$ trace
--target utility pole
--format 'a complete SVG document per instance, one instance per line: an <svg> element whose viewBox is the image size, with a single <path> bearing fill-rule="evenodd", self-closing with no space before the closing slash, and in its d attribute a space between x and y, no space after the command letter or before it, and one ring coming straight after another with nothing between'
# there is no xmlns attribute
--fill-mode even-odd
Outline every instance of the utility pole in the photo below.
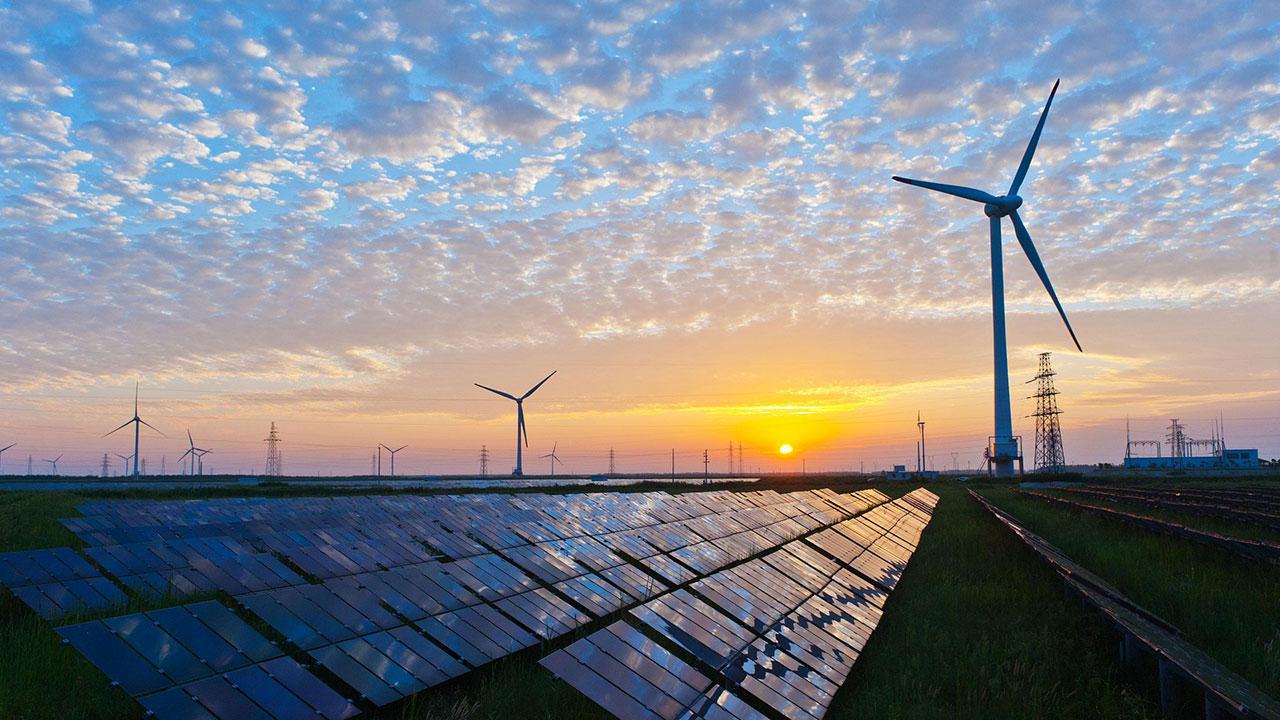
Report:
<svg viewBox="0 0 1280 720"><path fill-rule="evenodd" d="M675 470L675 452L674 447L671 451L671 477L673 481L676 475Z"/></svg>
<svg viewBox="0 0 1280 720"><path fill-rule="evenodd" d="M141 463L141 473L143 476L147 475L146 462L146 458L142 458Z"/></svg>
<svg viewBox="0 0 1280 720"><path fill-rule="evenodd" d="M706 449L704 449L704 480L703 484L705 485L709 483L709 451Z"/></svg>
<svg viewBox="0 0 1280 720"><path fill-rule="evenodd" d="M482 477L488 477L488 469L489 453L487 449L487 445L482 445L480 453L480 473Z"/></svg>
<svg viewBox="0 0 1280 720"><path fill-rule="evenodd" d="M167 471L167 456L162 455L162 463L161 476L165 475Z"/></svg>
<svg viewBox="0 0 1280 720"><path fill-rule="evenodd" d="M925 422L921 420L920 412L918 410L918 420L917 424L920 432L920 439L918 447L918 453L917 472L924 472L927 468L925 453Z"/></svg>
<svg viewBox="0 0 1280 720"><path fill-rule="evenodd" d="M734 446L732 441L729 445L728 460L728 475L731 476L734 474Z"/></svg>
<svg viewBox="0 0 1280 720"><path fill-rule="evenodd" d="M611 447L609 451L608 474L612 476L615 472L615 453L614 448Z"/></svg>
<svg viewBox="0 0 1280 720"><path fill-rule="evenodd" d="M1058 393L1054 387L1053 378L1056 374L1051 367L1050 360L1051 352L1039 353L1039 366L1037 375L1029 381L1037 383L1036 393L1030 397L1037 401L1036 411L1031 416L1035 418L1036 428L1033 467L1038 471L1053 472L1061 472L1066 464L1063 450L1059 418L1061 412L1058 408L1056 400Z"/></svg>
<svg viewBox="0 0 1280 720"><path fill-rule="evenodd" d="M376 475L377 459L375 454L371 452L371 461L370 472L371 476Z"/></svg>

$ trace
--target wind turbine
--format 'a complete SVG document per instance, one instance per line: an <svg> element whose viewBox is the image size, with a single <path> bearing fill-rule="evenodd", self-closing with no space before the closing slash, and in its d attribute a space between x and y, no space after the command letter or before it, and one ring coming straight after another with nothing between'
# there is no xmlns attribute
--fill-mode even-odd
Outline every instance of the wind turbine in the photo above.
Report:
<svg viewBox="0 0 1280 720"><path fill-rule="evenodd" d="M203 477L203 457L213 451L208 449L195 448L195 458L198 465L198 473L200 477Z"/></svg>
<svg viewBox="0 0 1280 720"><path fill-rule="evenodd" d="M57 468L57 464L63 456L61 453L57 458L53 459L45 459L44 461L52 465L52 473L55 477L58 475Z"/></svg>
<svg viewBox="0 0 1280 720"><path fill-rule="evenodd" d="M476 386L516 402L517 406L517 452L516 465L512 474L516 476L522 476L522 440L524 447L528 446L527 430L526 430L522 403L558 371L554 371L521 396L516 397L508 393L476 383Z"/></svg>
<svg viewBox="0 0 1280 720"><path fill-rule="evenodd" d="M0 449L0 462L2 462L2 457L4 452L16 446L16 442Z"/></svg>
<svg viewBox="0 0 1280 720"><path fill-rule="evenodd" d="M180 463L184 458L191 456L190 467L190 475L195 477L197 469L197 461L201 461L199 462L201 468L200 475L202 475L202 461L203 455L213 451L201 448L195 446L189 429L188 428L189 447L179 459Z"/></svg>
<svg viewBox="0 0 1280 720"><path fill-rule="evenodd" d="M128 466L129 462L135 455L123 455L116 453L114 454L120 458L124 461L124 468L122 474L122 476L128 473Z"/></svg>
<svg viewBox="0 0 1280 720"><path fill-rule="evenodd" d="M1013 475L1013 461L1018 455L1017 443L1012 434L1005 321L1001 233L1001 217L1010 217L1021 247L1043 284L1059 313L1078 350L1082 350L1028 232L1017 211L1024 203L1018 192L1027 174L1060 79L1054 85L1007 193L997 196L972 188L893 176L893 180L984 204L984 213L989 219L992 286L995 430L991 458L997 476Z"/></svg>
<svg viewBox="0 0 1280 720"><path fill-rule="evenodd" d="M391 457L390 464L390 476L395 477L394 465L396 453L408 447L406 445L393 449L383 444L380 444L381 447L389 452Z"/></svg>
<svg viewBox="0 0 1280 720"><path fill-rule="evenodd" d="M140 426L145 425L155 431L163 437L167 437L161 432L140 418L138 414L138 384L135 382L135 412L133 418L102 437L106 437L126 427L132 423L135 427L135 446L133 456L133 476L135 480L139 477L138 459L139 455Z"/></svg>
<svg viewBox="0 0 1280 720"><path fill-rule="evenodd" d="M550 458L551 462L551 476L554 477L555 466L558 461L563 467L563 463L556 454L556 450L558 446L558 442L553 444L553 449L551 453L541 456L542 459Z"/></svg>

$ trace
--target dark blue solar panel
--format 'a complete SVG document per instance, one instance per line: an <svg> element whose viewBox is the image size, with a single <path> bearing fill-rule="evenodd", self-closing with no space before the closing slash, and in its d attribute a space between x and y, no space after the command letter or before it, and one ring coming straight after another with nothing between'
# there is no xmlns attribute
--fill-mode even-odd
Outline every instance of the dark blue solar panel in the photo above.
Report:
<svg viewBox="0 0 1280 720"><path fill-rule="evenodd" d="M238 598L242 604L265 621L290 642L304 649L311 649L325 644L328 640L308 624L304 622L296 615L268 595L251 595Z"/></svg>
<svg viewBox="0 0 1280 720"><path fill-rule="evenodd" d="M198 618L244 655L257 663L281 655L280 650L272 643L224 606L215 601L204 601L183 606L192 614Z"/></svg>
<svg viewBox="0 0 1280 720"><path fill-rule="evenodd" d="M420 634L414 629L406 626L389 630L388 634L397 641L431 664L448 677L455 677L467 672L468 668L440 647Z"/></svg>
<svg viewBox="0 0 1280 720"><path fill-rule="evenodd" d="M140 698L140 703L159 720L219 720L202 705L183 690L175 687L162 692Z"/></svg>
<svg viewBox="0 0 1280 720"><path fill-rule="evenodd" d="M447 613L420 621L418 625L428 636L473 667L477 667L500 655L502 650L484 639L485 648L499 654L489 654L466 639L464 635L476 635L475 631L462 623L462 635L450 626L458 622L451 614ZM449 620L448 624L441 620Z"/></svg>
<svg viewBox="0 0 1280 720"><path fill-rule="evenodd" d="M381 680L406 697L426 687L424 683L362 638L357 638L339 644L339 647Z"/></svg>
<svg viewBox="0 0 1280 720"><path fill-rule="evenodd" d="M58 633L111 679L131 695L137 696L161 690L173 685L171 680L160 673L156 668L99 621L94 621L58 628Z"/></svg>
<svg viewBox="0 0 1280 720"><path fill-rule="evenodd" d="M269 675L260 666L249 666L228 673L227 678L238 690L277 719L294 718L313 718L316 714L315 710Z"/></svg>
<svg viewBox="0 0 1280 720"><path fill-rule="evenodd" d="M315 709L318 714L327 720L344 720L358 715L360 710L289 657L281 657L262 664L261 667L275 679Z"/></svg>
<svg viewBox="0 0 1280 720"><path fill-rule="evenodd" d="M222 720L274 720L271 716L239 690L232 687L226 679L220 676L216 676L187 685L185 689L216 716Z"/></svg>
<svg viewBox="0 0 1280 720"><path fill-rule="evenodd" d="M220 672L250 664L249 658L240 653L229 643L182 607L174 607L148 612L147 615L170 635L179 641L204 663L215 671Z"/></svg>
<svg viewBox="0 0 1280 720"><path fill-rule="evenodd" d="M103 620L104 624L139 653L143 657L176 683L183 683L209 675L211 671L175 639L159 628L153 621L140 613Z"/></svg>
<svg viewBox="0 0 1280 720"><path fill-rule="evenodd" d="M356 692L376 705L381 706L397 701L402 697L399 693L342 650L335 644L311 651L311 655L326 668L353 688Z"/></svg>

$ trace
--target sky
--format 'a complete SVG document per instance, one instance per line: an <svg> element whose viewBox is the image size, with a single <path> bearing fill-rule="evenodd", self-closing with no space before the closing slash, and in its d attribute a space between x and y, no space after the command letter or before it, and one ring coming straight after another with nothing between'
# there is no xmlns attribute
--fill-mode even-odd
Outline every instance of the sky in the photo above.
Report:
<svg viewBox="0 0 1280 720"><path fill-rule="evenodd" d="M1229 444L1280 457L1280 3L1261 2L907 3L615 2L118 2L46 0L0 4L0 443L4 473L63 454L60 473L96 473L104 454L130 454L132 437L102 435L131 417L135 381L141 390L142 440L150 471L173 469L189 428L213 472L261 472L269 423L279 426L288 474L368 473L375 445L409 446L396 461L400 473L477 472L481 445L499 474L514 463L514 405L473 386L474 381L520 394L552 370L559 372L526 403L532 472L555 444L565 472L602 472L612 447L619 472L668 472L673 448L680 470L725 469L729 443L742 443L748 471L870 469L914 461L917 411L925 418L932 467L975 467L992 428L990 271L986 221L977 205L889 182L894 173L1004 192L1055 78L1062 82L1026 184L1022 213L1085 351L1078 354L1006 223L1004 254L1015 431L1032 441L1030 385L1039 352L1052 351L1068 462L1118 462L1129 416L1134 438L1156 439L1173 417L1202 439L1221 412Z"/></svg>

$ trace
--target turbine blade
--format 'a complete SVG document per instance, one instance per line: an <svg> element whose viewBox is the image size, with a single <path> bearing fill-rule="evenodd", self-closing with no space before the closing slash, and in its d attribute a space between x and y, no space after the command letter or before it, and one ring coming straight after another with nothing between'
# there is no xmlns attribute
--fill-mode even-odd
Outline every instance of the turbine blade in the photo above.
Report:
<svg viewBox="0 0 1280 720"><path fill-rule="evenodd" d="M476 383L472 383L478 387L509 399L516 400L518 399L516 397L508 393Z"/></svg>
<svg viewBox="0 0 1280 720"><path fill-rule="evenodd" d="M189 440L189 444L193 447L194 447L194 442L190 431L188 427L187 431Z"/></svg>
<svg viewBox="0 0 1280 720"><path fill-rule="evenodd" d="M103 437L106 437L126 427L135 421L132 419L128 421L115 429L104 435Z"/></svg>
<svg viewBox="0 0 1280 720"><path fill-rule="evenodd" d="M996 202L997 198L987 192L963 186L944 184L895 176L891 176L893 180L906 184L920 187L978 202L987 203Z"/></svg>
<svg viewBox="0 0 1280 720"><path fill-rule="evenodd" d="M0 447L0 453L7 451L13 447L17 445L14 443L1 449Z"/></svg>
<svg viewBox="0 0 1280 720"><path fill-rule="evenodd" d="M163 437L168 437L164 433L155 428L145 421L138 418L137 421L144 425L161 435Z"/></svg>
<svg viewBox="0 0 1280 720"><path fill-rule="evenodd" d="M189 449L183 453L178 459L180 462L187 457L187 456L192 454L192 449Z"/></svg>
<svg viewBox="0 0 1280 720"><path fill-rule="evenodd" d="M408 447L409 446L405 445L398 448L397 448L395 452L398 452Z"/></svg>
<svg viewBox="0 0 1280 720"><path fill-rule="evenodd" d="M62 459L63 455L64 454L61 454L51 462L54 462L55 464Z"/></svg>
<svg viewBox="0 0 1280 720"><path fill-rule="evenodd" d="M1078 350L1083 353L1082 348L1052 285L1041 260L1029 234L1016 210L1010 216L1013 222L1017 237L1024 251L1047 291L1059 313Z"/></svg>
<svg viewBox="0 0 1280 720"><path fill-rule="evenodd" d="M1016 195L1028 171L1045 123L1050 107L1061 79L1057 79L1043 109L1035 130L1025 151L1017 172L1010 187L1008 195Z"/></svg>
<svg viewBox="0 0 1280 720"><path fill-rule="evenodd" d="M557 372L559 371L553 371L541 381L534 386L520 398L521 400L525 399L529 397Z"/></svg>
<svg viewBox="0 0 1280 720"><path fill-rule="evenodd" d="M526 448L530 446L529 445L522 404L518 404L518 418L519 430L524 439Z"/></svg>

